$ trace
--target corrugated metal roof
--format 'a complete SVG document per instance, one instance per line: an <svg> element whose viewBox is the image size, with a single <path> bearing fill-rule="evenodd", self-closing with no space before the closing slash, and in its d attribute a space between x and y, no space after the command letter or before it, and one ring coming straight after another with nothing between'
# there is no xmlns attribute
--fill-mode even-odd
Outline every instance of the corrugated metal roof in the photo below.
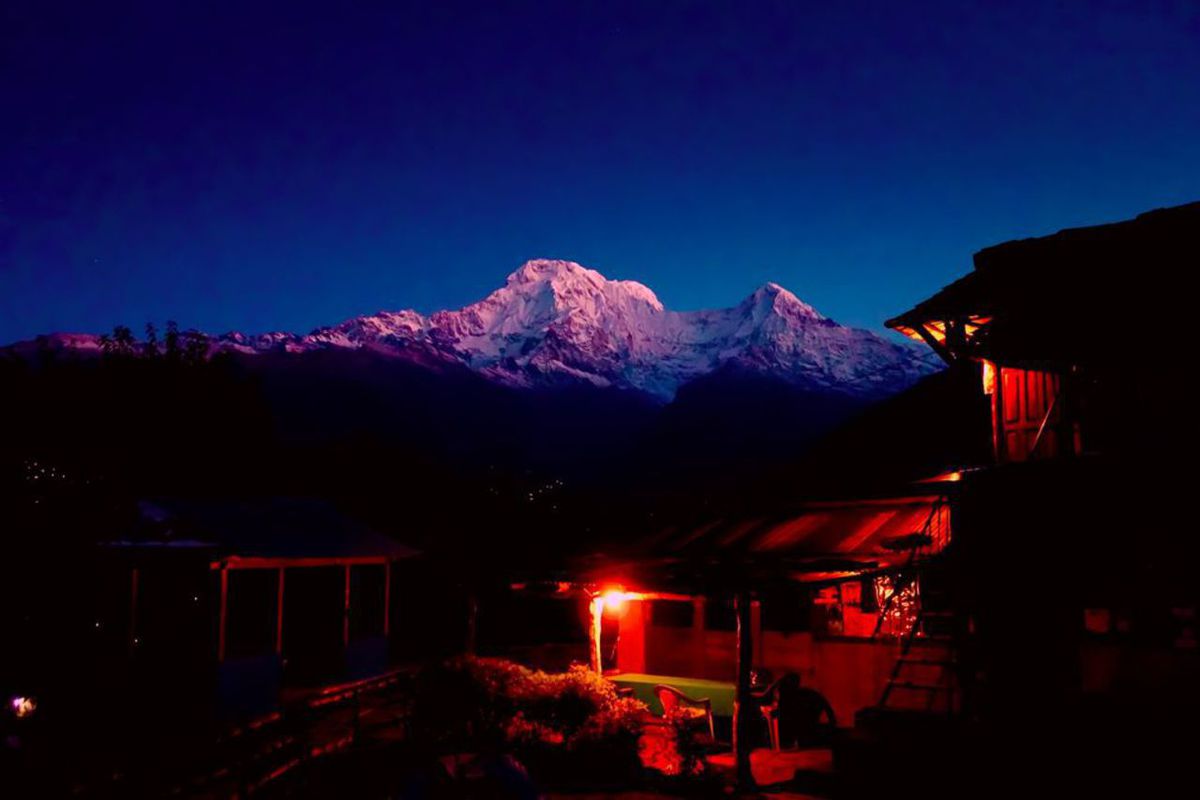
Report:
<svg viewBox="0 0 1200 800"><path fill-rule="evenodd" d="M907 560L914 535L929 536L926 552L937 552L949 542L949 508L938 495L854 502L811 504L792 514L769 517L751 517L702 522L689 526L676 526L656 539L653 546L658 553L684 557L729 554L740 554L757 560L774 558L788 562L856 562L864 567L898 565Z"/></svg>

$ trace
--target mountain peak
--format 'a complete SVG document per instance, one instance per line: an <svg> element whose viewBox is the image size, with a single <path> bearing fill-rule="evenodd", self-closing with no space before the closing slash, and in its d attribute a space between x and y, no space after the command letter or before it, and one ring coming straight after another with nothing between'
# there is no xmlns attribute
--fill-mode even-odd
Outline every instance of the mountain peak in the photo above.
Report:
<svg viewBox="0 0 1200 800"><path fill-rule="evenodd" d="M235 332L211 339L211 348L246 354L366 349L418 363L458 364L491 380L516 387L538 387L581 382L642 392L668 401L682 384L730 367L780 379L809 390L865 397L889 393L912 383L931 369L918 350L888 341L869 331L844 327L828 319L776 282L765 283L735 307L698 311L668 311L649 288L635 281L611 279L572 260L531 259L509 275L505 284L478 302L456 310L437 311L427 317L412 311L388 311L354 318L304 335L281 332L248 336ZM99 349L97 337L63 337L62 348L78 350Z"/></svg>
<svg viewBox="0 0 1200 800"><path fill-rule="evenodd" d="M530 260L508 276L504 289L524 289L548 286L557 301L568 307L577 304L582 297L601 296L606 298L609 305L633 301L647 304L655 311L663 311L663 306L651 289L636 281L610 280L599 272L572 261L540 258Z"/></svg>
<svg viewBox="0 0 1200 800"><path fill-rule="evenodd" d="M805 318L819 321L827 319L814 308L801 300L792 292L775 282L767 282L754 291L742 304L749 310L767 314L774 313L795 318Z"/></svg>
<svg viewBox="0 0 1200 800"><path fill-rule="evenodd" d="M557 259L538 258L527 261L520 267L509 275L506 281L506 286L514 286L545 283L562 283L579 282L599 286L608 281L603 275L576 262Z"/></svg>

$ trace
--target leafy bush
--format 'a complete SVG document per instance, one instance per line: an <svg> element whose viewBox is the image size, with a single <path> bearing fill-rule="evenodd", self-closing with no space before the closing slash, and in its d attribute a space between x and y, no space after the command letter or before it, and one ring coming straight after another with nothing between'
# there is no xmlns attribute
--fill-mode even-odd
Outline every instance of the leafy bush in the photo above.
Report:
<svg viewBox="0 0 1200 800"><path fill-rule="evenodd" d="M474 751L495 750L509 751L541 778L556 783L622 782L639 773L638 740L647 708L641 702L619 696L613 684L582 666L572 666L565 674L535 671L502 659L461 657L425 671L418 682L414 710L414 732L445 749Z"/></svg>

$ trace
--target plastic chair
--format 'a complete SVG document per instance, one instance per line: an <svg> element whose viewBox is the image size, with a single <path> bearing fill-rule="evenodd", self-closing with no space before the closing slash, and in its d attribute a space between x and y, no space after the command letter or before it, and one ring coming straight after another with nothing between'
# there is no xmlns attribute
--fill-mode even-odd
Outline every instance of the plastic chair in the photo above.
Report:
<svg viewBox="0 0 1200 800"><path fill-rule="evenodd" d="M715 741L715 727L711 699L707 698L693 698L674 687L660 684L655 686L653 691L663 708L665 717L682 717L706 725L710 735Z"/></svg>
<svg viewBox="0 0 1200 800"><path fill-rule="evenodd" d="M756 693L760 709L767 726L771 749L778 752L781 748L781 720L790 742L805 745L824 743L831 738L836 727L836 716L828 701L818 692L801 686L799 676L794 673L789 673L782 676L760 693ZM822 716L827 718L825 722L820 721Z"/></svg>

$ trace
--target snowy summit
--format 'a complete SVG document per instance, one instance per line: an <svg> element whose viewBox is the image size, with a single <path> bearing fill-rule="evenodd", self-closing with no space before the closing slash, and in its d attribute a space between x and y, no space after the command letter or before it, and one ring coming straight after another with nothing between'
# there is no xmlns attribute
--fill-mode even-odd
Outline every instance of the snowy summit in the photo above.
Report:
<svg viewBox="0 0 1200 800"><path fill-rule="evenodd" d="M234 332L211 338L212 349L245 353L298 352L334 348L367 349L426 362L457 363L502 384L530 388L576 382L638 390L668 401L684 383L726 368L780 378L800 387L864 397L893 393L933 370L922 350L889 341L869 331L838 325L776 283L766 283L733 308L682 312L667 310L649 287L633 281L610 280L598 272L571 261L539 259L529 261L509 275L504 285L482 300L458 310L439 311L427 316L411 310L389 311L356 318L303 335L279 332L251 335Z"/></svg>

